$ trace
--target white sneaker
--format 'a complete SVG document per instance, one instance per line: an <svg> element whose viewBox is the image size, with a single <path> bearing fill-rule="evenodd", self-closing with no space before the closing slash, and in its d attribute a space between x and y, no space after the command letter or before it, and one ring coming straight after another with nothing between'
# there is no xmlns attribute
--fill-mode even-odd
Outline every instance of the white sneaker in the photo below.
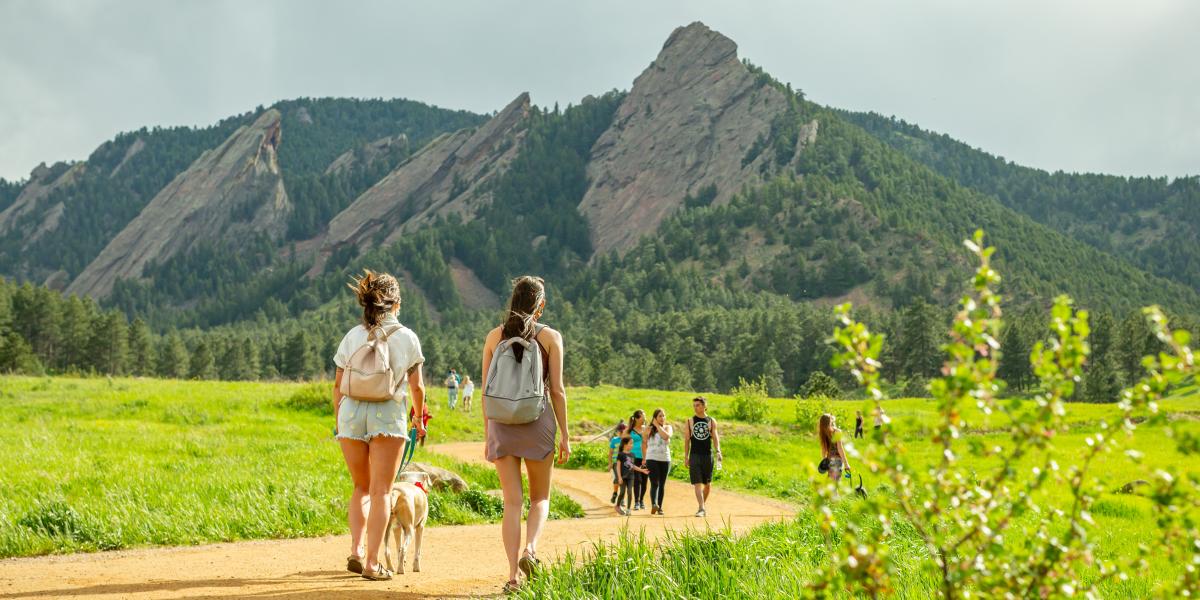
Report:
<svg viewBox="0 0 1200 600"><path fill-rule="evenodd" d="M695 516L698 517L705 517L707 512L703 509L701 509L696 512Z"/></svg>

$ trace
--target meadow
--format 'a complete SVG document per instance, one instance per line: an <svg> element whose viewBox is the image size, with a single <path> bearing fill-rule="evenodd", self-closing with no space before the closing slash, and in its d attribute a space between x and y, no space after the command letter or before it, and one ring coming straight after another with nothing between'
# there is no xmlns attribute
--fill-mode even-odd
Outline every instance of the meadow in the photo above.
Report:
<svg viewBox="0 0 1200 600"><path fill-rule="evenodd" d="M296 404L292 399L304 386L292 383L201 382L143 379L0 377L0 463L5 467L0 483L0 557L116 549L144 545L177 545L221 541L315 536L342 532L350 482L332 434L332 417ZM503 509L500 500L487 492L500 486L493 470L418 450L415 459L454 470L466 479L471 489L464 493L431 494L431 520L437 524L497 522ZM552 517L563 518L583 515L578 503L557 493L552 498Z"/></svg>
<svg viewBox="0 0 1200 600"><path fill-rule="evenodd" d="M143 379L1 377L0 459L6 467L0 486L0 557L221 541L323 535L342 531L348 480L331 433L333 419L325 392L329 384L197 382ZM661 597L654 589L685 596L705 596L705 590L721 589L729 596L791 597L798 594L827 555L819 525L810 511L799 510L796 520L763 526L744 536L682 532L666 543L651 544L634 536L555 565L546 578L526 591L530 595ZM714 485L779 498L802 508L811 502L818 482L814 413L830 410L846 430L852 428L854 411L867 408L863 400L832 401L816 405L789 399L767 399L763 422L747 423L734 419L732 395L708 394L711 413L719 421L725 460ZM1138 544L1155 545L1157 533L1146 498L1115 491L1159 465L1182 465L1185 471L1200 472L1200 465L1186 463L1160 425L1141 427L1131 445L1146 456L1139 466L1115 452L1094 473L1112 493L1102 495L1091 511L1102 537L1096 541L1102 557L1129 555ZM664 408L677 431L691 411L691 393L597 387L568 389L574 455L569 467L604 469L607 452L606 430L638 409ZM418 450L417 459L453 469L471 483L471 493L433 495L433 520L439 524L494 522L500 515L499 501L486 491L499 487L493 470ZM926 441L935 407L925 399L898 399L884 404L914 460L923 465L935 461L938 450ZM900 597L924 598L936 583L923 548L900 526L889 547L909 567L898 575ZM447 410L444 389L429 390L433 411L428 443L481 439L483 421L477 406L472 414ZM1063 465L1085 449L1085 439L1115 406L1074 403L1067 408L1070 427L1057 441ZM1163 401L1160 408L1172 416L1167 426L1200 434L1200 392L1194 386ZM1157 579L1177 572L1179 566L1152 560L1148 571L1101 588L1108 597L1143 597ZM966 408L967 435L1002 448L1007 442L1004 418ZM556 493L553 515L562 518L579 514L579 505ZM865 487L873 493L889 494L887 486L866 474ZM1043 491L1050 506L1062 501L1054 487ZM682 459L680 434L672 442L676 462ZM671 476L686 480L686 468L677 464ZM846 497L835 510L847 512L854 500ZM982 473L993 464L980 460L974 466Z"/></svg>

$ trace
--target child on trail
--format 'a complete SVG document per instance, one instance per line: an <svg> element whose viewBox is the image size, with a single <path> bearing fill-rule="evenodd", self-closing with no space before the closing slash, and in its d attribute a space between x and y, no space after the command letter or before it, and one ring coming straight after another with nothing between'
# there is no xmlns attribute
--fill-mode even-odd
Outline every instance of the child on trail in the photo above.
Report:
<svg viewBox="0 0 1200 600"><path fill-rule="evenodd" d="M610 504L616 504L618 496L620 478L618 468L617 456L620 450L619 446L626 430L625 422L621 422L616 426L613 437L609 441L608 467L612 474L612 480L613 490Z"/></svg>
<svg viewBox="0 0 1200 600"><path fill-rule="evenodd" d="M648 470L638 465L636 460L632 453L632 438L623 436L619 444L620 451L617 458L618 466L618 477L620 489L616 505L617 513L624 516L631 514L633 498L633 485L635 476L648 474Z"/></svg>
<svg viewBox="0 0 1200 600"><path fill-rule="evenodd" d="M465 377L462 390L462 402L463 410L469 414L470 414L474 389L474 384L469 375Z"/></svg>

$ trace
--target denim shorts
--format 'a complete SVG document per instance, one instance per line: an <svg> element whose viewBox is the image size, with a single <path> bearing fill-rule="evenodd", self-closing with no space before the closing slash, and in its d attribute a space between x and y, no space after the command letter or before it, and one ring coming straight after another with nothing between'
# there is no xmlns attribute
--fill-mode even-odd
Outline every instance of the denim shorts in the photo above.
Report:
<svg viewBox="0 0 1200 600"><path fill-rule="evenodd" d="M343 397L337 414L338 430L337 438L357 440L367 442L378 435L408 439L407 414L402 399L396 399L386 402L363 402Z"/></svg>

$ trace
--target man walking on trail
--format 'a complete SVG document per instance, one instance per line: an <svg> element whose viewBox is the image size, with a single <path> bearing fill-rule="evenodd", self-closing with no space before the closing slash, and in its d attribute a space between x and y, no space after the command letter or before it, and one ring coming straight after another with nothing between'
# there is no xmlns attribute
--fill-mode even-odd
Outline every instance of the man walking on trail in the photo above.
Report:
<svg viewBox="0 0 1200 600"><path fill-rule="evenodd" d="M706 516L706 502L710 492L714 463L714 449L718 462L721 458L720 443L716 420L707 415L706 399L701 395L693 399L694 416L688 419L686 425L687 434L684 438L684 461L688 465L691 483L693 484L698 505L697 518Z"/></svg>

